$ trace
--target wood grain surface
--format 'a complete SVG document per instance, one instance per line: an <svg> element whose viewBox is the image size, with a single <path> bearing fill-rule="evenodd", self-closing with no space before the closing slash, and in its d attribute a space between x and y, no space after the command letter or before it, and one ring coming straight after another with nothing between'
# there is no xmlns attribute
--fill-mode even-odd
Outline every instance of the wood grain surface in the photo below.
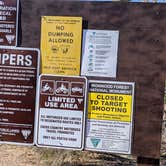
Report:
<svg viewBox="0 0 166 166"><path fill-rule="evenodd" d="M118 56L118 65L117 80L122 81L130 81L136 83L134 114L134 126L133 153L134 155L152 158L159 158L160 154L161 124L162 120L164 88L164 83L166 71L166 54L165 56L166 42L166 4L147 4L139 3L101 2L103 3L95 2L69 2L50 0L21 0L21 46L28 47L40 47L40 20L42 15L75 16L82 16L84 20L86 28L93 29L97 29L120 30L120 36Z"/></svg>

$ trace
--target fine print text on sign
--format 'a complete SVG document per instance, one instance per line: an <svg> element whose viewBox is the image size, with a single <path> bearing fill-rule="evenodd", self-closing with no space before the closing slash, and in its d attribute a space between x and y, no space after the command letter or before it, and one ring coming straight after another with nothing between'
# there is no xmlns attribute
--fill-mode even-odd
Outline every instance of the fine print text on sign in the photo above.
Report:
<svg viewBox="0 0 166 166"><path fill-rule="evenodd" d="M133 121L132 119L133 111L134 89L134 83L118 82L90 81L89 83L88 116L87 123L86 140L85 147L87 150L98 151L117 153L127 154L131 154L132 132L132 126Z"/></svg>
<svg viewBox="0 0 166 166"><path fill-rule="evenodd" d="M76 76L80 75L80 64L81 50L82 28L82 17L72 17L52 16L43 16L42 18L41 33L41 46L42 64L41 68L42 70L42 74L47 74L66 75L72 75Z"/></svg>
<svg viewBox="0 0 166 166"><path fill-rule="evenodd" d="M82 56L83 54L82 64L81 75L91 76L116 77L117 65L117 57L118 47L119 31L101 30L84 30L83 33L83 51Z"/></svg>
<svg viewBox="0 0 166 166"><path fill-rule="evenodd" d="M36 82L38 74L39 58L39 52L37 49L21 48L13 48L1 48L0 51L0 110L0 142L2 143L9 142L7 143L26 144L33 144L34 140L34 123L36 96Z"/></svg>
<svg viewBox="0 0 166 166"><path fill-rule="evenodd" d="M18 18L19 4L19 0L0 0L0 45L3 46L15 46L17 45L18 27Z"/></svg>
<svg viewBox="0 0 166 166"><path fill-rule="evenodd" d="M50 147L55 148L72 149L80 150L83 148L84 142L85 115L86 103L86 92L87 82L86 78L82 77L67 77L61 76L41 75L39 81L39 97L38 113L36 121L37 123L37 129L36 144L39 146Z"/></svg>

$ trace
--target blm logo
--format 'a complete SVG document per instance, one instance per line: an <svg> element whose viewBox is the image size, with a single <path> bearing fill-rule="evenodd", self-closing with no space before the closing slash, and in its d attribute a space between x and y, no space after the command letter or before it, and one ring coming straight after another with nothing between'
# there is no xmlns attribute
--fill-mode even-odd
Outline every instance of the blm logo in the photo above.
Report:
<svg viewBox="0 0 166 166"><path fill-rule="evenodd" d="M23 135L25 140L27 140L31 133L31 130L21 130L22 135Z"/></svg>
<svg viewBox="0 0 166 166"><path fill-rule="evenodd" d="M78 82L72 82L71 85L71 96L82 97L84 96L84 83Z"/></svg>
<svg viewBox="0 0 166 166"><path fill-rule="evenodd" d="M51 81L46 80L48 81L43 80L41 83L41 94L53 95L54 93L54 81L49 80Z"/></svg>

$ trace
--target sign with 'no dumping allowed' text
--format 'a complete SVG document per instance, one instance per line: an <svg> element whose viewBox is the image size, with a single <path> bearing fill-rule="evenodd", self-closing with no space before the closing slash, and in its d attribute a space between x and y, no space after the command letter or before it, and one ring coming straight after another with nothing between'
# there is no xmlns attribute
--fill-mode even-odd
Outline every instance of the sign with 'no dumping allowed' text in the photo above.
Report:
<svg viewBox="0 0 166 166"><path fill-rule="evenodd" d="M0 48L0 107L0 143L24 144L28 145L33 144L34 140L34 123L36 99L36 85L39 69L38 70L39 62L39 53L38 49L24 48L8 48Z"/></svg>
<svg viewBox="0 0 166 166"><path fill-rule="evenodd" d="M83 77L73 77L61 76L45 75L41 75L39 79L38 100L36 124L37 128L36 129L36 144L40 147L47 147L67 149L71 149L82 150L84 143L84 136L85 120L86 98L87 80Z"/></svg>
<svg viewBox="0 0 166 166"><path fill-rule="evenodd" d="M131 152L132 137L133 119L133 111L134 89L134 83L122 82L117 82L93 81L89 81L88 104L88 116L86 125L86 130L85 149L95 151L108 152L115 153L130 154Z"/></svg>
<svg viewBox="0 0 166 166"><path fill-rule="evenodd" d="M0 45L3 46L15 46L17 45L18 31L18 22L19 4L19 0L0 0Z"/></svg>

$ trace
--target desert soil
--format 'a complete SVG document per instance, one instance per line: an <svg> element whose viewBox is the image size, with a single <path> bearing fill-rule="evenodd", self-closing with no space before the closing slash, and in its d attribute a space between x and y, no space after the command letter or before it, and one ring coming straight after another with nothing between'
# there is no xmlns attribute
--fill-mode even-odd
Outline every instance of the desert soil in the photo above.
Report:
<svg viewBox="0 0 166 166"><path fill-rule="evenodd" d="M77 151L61 150L43 148L31 147L19 146L13 145L0 145L0 166L53 166L136 166L136 160L134 157L126 155L121 156L110 154L102 153L86 152L88 151L81 152ZM166 166L166 148L162 147L161 162L160 166Z"/></svg>
<svg viewBox="0 0 166 166"><path fill-rule="evenodd" d="M117 166L132 166L136 165L134 159L130 156L125 156L125 157L108 154L89 152L84 152L61 150L56 150L43 148L31 147L27 147L11 145L1 145L0 148L0 166L52 166L64 166L89 165L108 166L106 165Z"/></svg>

